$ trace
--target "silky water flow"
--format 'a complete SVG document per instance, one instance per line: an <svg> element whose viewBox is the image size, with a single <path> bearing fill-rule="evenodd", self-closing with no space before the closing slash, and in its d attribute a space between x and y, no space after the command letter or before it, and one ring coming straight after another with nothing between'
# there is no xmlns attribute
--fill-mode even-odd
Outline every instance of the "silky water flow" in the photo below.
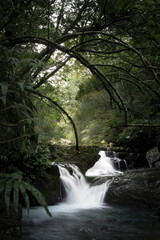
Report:
<svg viewBox="0 0 160 240"><path fill-rule="evenodd" d="M68 167L72 170L72 174L63 166L59 165L60 177L66 193L65 203L74 207L83 208L97 207L103 204L105 194L109 185L109 182L101 183L103 184L95 185L91 186L86 180L84 176L80 171L78 167L74 165L68 165Z"/></svg>
<svg viewBox="0 0 160 240"><path fill-rule="evenodd" d="M64 187L66 194L65 203L74 207L83 208L97 207L103 205L105 195L111 181L109 180L102 181L101 177L104 177L113 175L120 174L120 171L116 171L113 166L110 158L106 156L104 151L100 151L99 154L101 156L99 160L95 163L93 167L88 170L87 171L85 175L88 177L97 178L97 180L92 184L87 182L85 177L81 172L77 166L75 165L70 164L66 166L64 165L58 165L59 170L60 174L60 178ZM104 183L99 183L102 182Z"/></svg>

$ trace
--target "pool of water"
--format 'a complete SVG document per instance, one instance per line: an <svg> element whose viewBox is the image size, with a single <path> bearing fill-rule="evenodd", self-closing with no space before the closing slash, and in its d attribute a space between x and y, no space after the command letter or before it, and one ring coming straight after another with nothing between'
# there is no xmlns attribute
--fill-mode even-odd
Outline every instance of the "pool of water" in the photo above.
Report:
<svg viewBox="0 0 160 240"><path fill-rule="evenodd" d="M65 204L66 203L62 203L57 205L48 207L52 214L52 217L49 217L45 212L43 208L39 207L33 207L30 211L28 216L26 209L23 210L22 229L22 239L25 240L144 240L160 240L160 218L153 215L151 211L140 210L127 208L118 207L106 205L88 207L86 208L82 206Z"/></svg>

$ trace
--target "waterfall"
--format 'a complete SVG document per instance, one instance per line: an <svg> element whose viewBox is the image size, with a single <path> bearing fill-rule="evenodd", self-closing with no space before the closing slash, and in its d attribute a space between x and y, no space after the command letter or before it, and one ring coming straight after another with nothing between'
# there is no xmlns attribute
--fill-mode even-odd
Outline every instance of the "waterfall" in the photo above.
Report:
<svg viewBox="0 0 160 240"><path fill-rule="evenodd" d="M106 156L105 151L101 151L99 152L100 158L94 165L94 166L87 170L85 174L86 176L84 176L76 165L72 164L68 164L64 165L62 164L58 164L58 166L60 174L60 179L64 187L65 192L66 194L66 198L65 198L63 203L68 206L74 208L89 208L102 206L104 201L105 195L108 189L111 179L106 178L106 176L114 176L120 174L122 174L122 172L115 170L114 166L112 164L111 158ZM87 177L92 177L94 181L94 185L92 182L92 184L87 182L86 177Z"/></svg>
<svg viewBox="0 0 160 240"><path fill-rule="evenodd" d="M113 166L111 161L111 157L107 157L105 153L105 151L100 151L99 154L101 156L99 160L96 162L92 168L88 169L86 173L84 174L89 177L104 176L111 176L119 174L123 173L122 172L115 170L114 166ZM120 160L117 158L116 157L116 161L119 163ZM119 168L120 170L120 165Z"/></svg>
<svg viewBox="0 0 160 240"><path fill-rule="evenodd" d="M77 166L70 164L66 166L71 169L72 173L67 169L65 165L58 165L59 170L60 174L60 178L65 189L66 193L65 203L79 208L88 208L97 207L103 205L105 194L109 186L109 182L108 181L104 183L92 186L87 182L83 174L82 174Z"/></svg>
<svg viewBox="0 0 160 240"><path fill-rule="evenodd" d="M128 170L128 166L126 160L124 158L123 161L127 170Z"/></svg>

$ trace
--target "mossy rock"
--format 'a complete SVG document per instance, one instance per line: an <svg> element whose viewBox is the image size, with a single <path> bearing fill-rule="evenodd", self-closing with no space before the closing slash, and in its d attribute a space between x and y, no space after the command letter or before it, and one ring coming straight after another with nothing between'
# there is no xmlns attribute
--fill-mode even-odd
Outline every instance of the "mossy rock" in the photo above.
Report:
<svg viewBox="0 0 160 240"><path fill-rule="evenodd" d="M74 146L66 146L56 145L52 145L51 147L51 151L52 161L58 163L71 163L75 164L80 168L83 173L89 168L94 165L94 164L99 158L98 152L100 151L100 147L96 146L79 146L79 150L77 152Z"/></svg>

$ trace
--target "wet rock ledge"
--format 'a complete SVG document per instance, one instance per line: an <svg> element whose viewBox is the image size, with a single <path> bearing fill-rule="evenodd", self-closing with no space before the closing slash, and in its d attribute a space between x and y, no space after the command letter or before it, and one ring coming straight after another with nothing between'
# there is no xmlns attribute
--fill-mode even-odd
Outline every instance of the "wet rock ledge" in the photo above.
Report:
<svg viewBox="0 0 160 240"><path fill-rule="evenodd" d="M125 171L123 175L115 177L112 182L105 197L105 202L112 204L120 205L122 206L137 207L141 207L155 209L159 209L160 205L160 168L148 168L144 169L137 169Z"/></svg>

